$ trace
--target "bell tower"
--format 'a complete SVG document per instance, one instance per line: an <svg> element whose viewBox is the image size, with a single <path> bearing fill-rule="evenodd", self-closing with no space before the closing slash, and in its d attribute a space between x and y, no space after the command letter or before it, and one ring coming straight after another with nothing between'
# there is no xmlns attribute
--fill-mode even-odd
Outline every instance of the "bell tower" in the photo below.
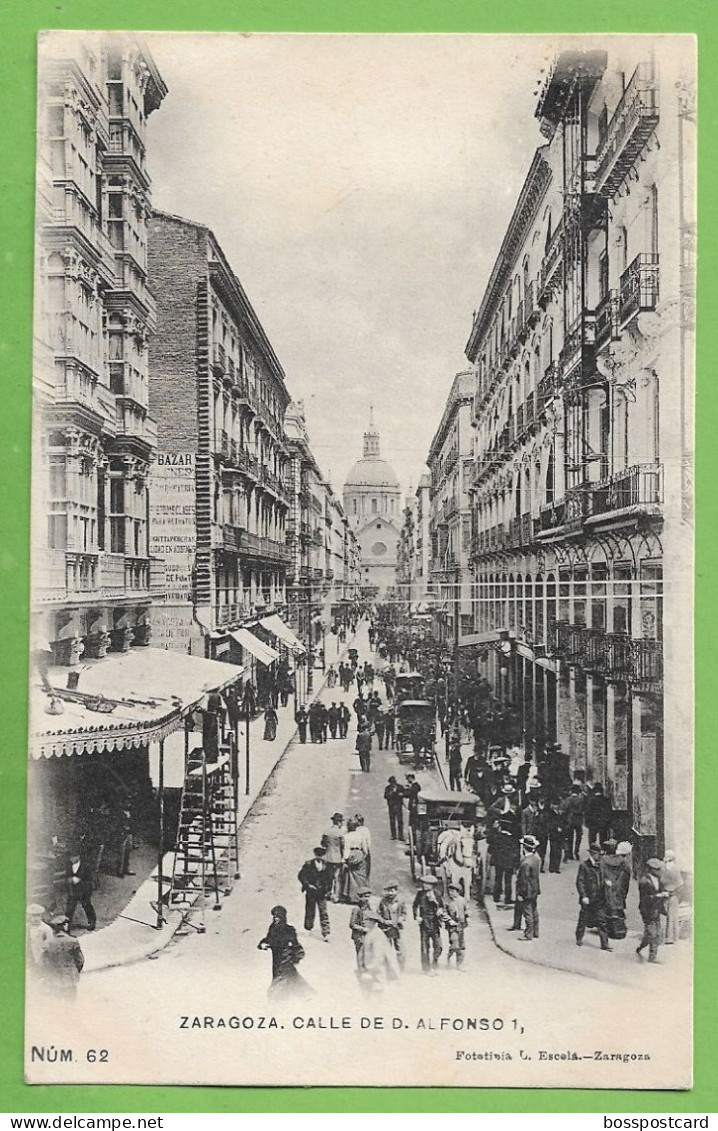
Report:
<svg viewBox="0 0 718 1131"><path fill-rule="evenodd" d="M369 428L364 434L363 451L363 458L368 459L380 459L379 438L379 433L375 430L373 404L370 405Z"/></svg>

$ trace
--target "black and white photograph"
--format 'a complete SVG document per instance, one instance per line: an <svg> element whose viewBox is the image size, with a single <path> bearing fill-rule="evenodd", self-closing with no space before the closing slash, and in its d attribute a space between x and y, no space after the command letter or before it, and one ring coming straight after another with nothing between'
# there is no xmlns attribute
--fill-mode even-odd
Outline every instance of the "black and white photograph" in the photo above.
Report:
<svg viewBox="0 0 718 1131"><path fill-rule="evenodd" d="M686 1089L692 1082L693 849L693 509L696 214L696 45L693 37L207 33L47 31L38 37L25 1072L28 1083Z"/></svg>

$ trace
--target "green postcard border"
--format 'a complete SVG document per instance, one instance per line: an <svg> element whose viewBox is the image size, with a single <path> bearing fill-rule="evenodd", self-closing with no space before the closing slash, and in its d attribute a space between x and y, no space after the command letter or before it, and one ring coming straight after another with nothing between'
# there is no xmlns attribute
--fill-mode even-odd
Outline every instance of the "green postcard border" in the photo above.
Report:
<svg viewBox="0 0 718 1131"><path fill-rule="evenodd" d="M591 6L571 0L550 0L544 5L455 0L336 0L331 6L320 0L241 0L215 0L203 7L194 0L128 0L111 5L105 0L0 0L0 81L3 91L3 159L0 165L0 362L2 383L0 465L0 686L5 705L3 754L0 760L0 826L4 833L0 982L3 1039L0 1043L0 1110L7 1112L223 1112L412 1111L713 1113L718 1112L717 1025L718 975L714 937L716 866L707 853L718 804L718 775L711 774L710 759L714 756L716 659L712 657L712 599L718 598L709 563L718 551L718 528L712 524L710 484L718 477L718 394L710 375L709 328L716 305L716 269L707 249L716 242L715 187L718 180L718 59L716 41L718 7L713 0L606 0ZM63 27L86 28L120 27L153 30L352 32L695 33L698 37L700 72L699 228L700 232L698 374L698 401L697 474L699 531L696 543L697 767L696 842L698 873L695 1015L695 1085L690 1092L484 1089L297 1089L100 1086L28 1086L22 1083L26 701L27 667L29 470L35 88L35 39L38 29Z"/></svg>

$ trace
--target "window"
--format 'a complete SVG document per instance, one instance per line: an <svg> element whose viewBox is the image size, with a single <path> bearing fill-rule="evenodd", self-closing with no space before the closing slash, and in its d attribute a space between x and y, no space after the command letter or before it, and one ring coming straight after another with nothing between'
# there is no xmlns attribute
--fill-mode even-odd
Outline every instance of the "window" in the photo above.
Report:
<svg viewBox="0 0 718 1131"><path fill-rule="evenodd" d="M378 511L377 500L376 498L372 498L371 503L371 510L373 514L377 513Z"/></svg>
<svg viewBox="0 0 718 1131"><path fill-rule="evenodd" d="M598 117L598 143L600 145L606 133L608 126L608 109L606 105L604 105Z"/></svg>
<svg viewBox="0 0 718 1131"><path fill-rule="evenodd" d="M628 229L623 225L619 230L619 252L621 268L621 272L625 271L628 265Z"/></svg>
<svg viewBox="0 0 718 1131"><path fill-rule="evenodd" d="M606 249L599 255L598 267L599 298L602 299L607 295L609 288L609 272L608 255Z"/></svg>
<svg viewBox="0 0 718 1131"><path fill-rule="evenodd" d="M658 228L658 189L655 184L651 186L650 195L651 221L650 240L651 252L656 257L659 251L658 242L659 235Z"/></svg>
<svg viewBox="0 0 718 1131"><path fill-rule="evenodd" d="M125 531L125 481L120 478L111 478L110 483L110 552L121 554L125 553L126 546Z"/></svg>
<svg viewBox="0 0 718 1131"><path fill-rule="evenodd" d="M57 550L66 549L67 545L67 516L64 514L52 514L48 516L48 548Z"/></svg>
<svg viewBox="0 0 718 1131"><path fill-rule="evenodd" d="M64 457L51 457L49 465L49 492L52 499L64 500L67 496L66 469L66 462Z"/></svg>

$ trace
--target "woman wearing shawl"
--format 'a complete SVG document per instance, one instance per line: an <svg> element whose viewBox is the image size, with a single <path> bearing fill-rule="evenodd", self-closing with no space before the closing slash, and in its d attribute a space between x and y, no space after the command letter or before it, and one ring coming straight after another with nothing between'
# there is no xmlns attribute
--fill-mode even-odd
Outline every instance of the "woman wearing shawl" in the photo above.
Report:
<svg viewBox="0 0 718 1131"><path fill-rule="evenodd" d="M626 920L626 902L631 879L631 870L624 854L619 851L619 846L615 839L609 838L603 842L604 855L601 859L600 866L604 879L606 902L607 932L610 938L618 940L625 938L627 933Z"/></svg>
<svg viewBox="0 0 718 1131"><path fill-rule="evenodd" d="M277 733L278 717L277 712L271 704L264 712L264 741L274 741Z"/></svg>
<svg viewBox="0 0 718 1131"><path fill-rule="evenodd" d="M304 951L297 938L295 928L287 923L287 910L279 904L271 909L272 921L265 936L258 945L258 949L264 950L269 949L272 954L272 981L268 992L270 996L276 997L309 996L313 991L296 969L296 965L304 956Z"/></svg>

